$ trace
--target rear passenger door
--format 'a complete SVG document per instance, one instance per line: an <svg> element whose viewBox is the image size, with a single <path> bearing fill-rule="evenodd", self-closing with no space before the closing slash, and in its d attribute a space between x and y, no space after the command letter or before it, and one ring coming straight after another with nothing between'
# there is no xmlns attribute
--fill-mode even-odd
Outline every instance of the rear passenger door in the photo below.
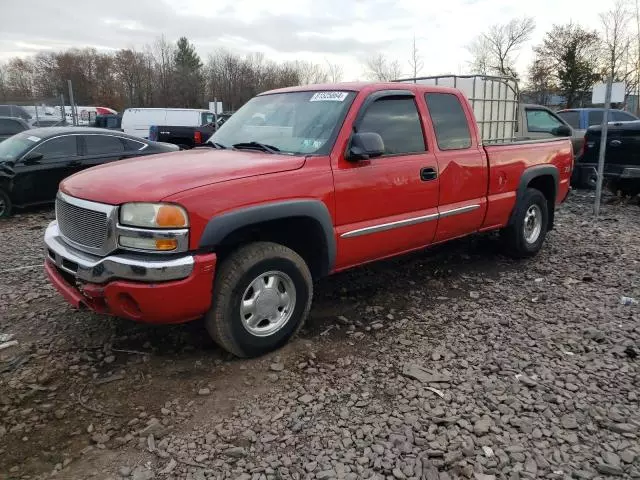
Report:
<svg viewBox="0 0 640 480"><path fill-rule="evenodd" d="M436 155L426 145L423 123L424 107L419 104L412 91L375 92L369 95L361 106L352 128L356 132L376 132L382 137L386 149L383 156L366 160L348 161L345 157L346 149L333 161L336 207L336 228L338 236L338 256L335 268L340 269L359 264L366 261L407 251L427 245L433 240L437 223L438 183Z"/></svg>
<svg viewBox="0 0 640 480"><path fill-rule="evenodd" d="M464 235L478 230L483 222L486 211L486 197L488 189L488 168L486 156L474 132L472 133L469 126L473 121L473 114L464 107L459 97L453 93L425 93L425 100L433 127L436 143L433 147L439 167L440 186L439 191L439 219L434 242L438 242Z"/></svg>
<svg viewBox="0 0 640 480"><path fill-rule="evenodd" d="M77 165L78 170L125 158L125 145L122 139L116 136L96 134L87 134L82 136L84 150L83 155L82 162Z"/></svg>

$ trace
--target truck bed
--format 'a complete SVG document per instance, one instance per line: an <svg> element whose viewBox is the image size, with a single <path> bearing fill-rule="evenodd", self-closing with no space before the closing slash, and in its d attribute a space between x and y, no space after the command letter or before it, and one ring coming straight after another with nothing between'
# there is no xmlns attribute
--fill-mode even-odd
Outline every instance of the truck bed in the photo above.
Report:
<svg viewBox="0 0 640 480"><path fill-rule="evenodd" d="M488 207L483 230L489 230L497 226L506 224L515 202L518 189L525 169L538 166L554 165L560 174L559 187L556 193L556 203L560 203L568 194L573 158L571 142L569 138L555 139L526 140L507 143L483 145L488 158L489 170L489 182L487 195Z"/></svg>

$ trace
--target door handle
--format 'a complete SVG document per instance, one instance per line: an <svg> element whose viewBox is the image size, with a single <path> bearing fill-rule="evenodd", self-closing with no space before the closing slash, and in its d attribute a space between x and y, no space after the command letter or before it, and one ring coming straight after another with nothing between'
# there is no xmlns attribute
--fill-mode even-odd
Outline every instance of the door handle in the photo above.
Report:
<svg viewBox="0 0 640 480"><path fill-rule="evenodd" d="M430 167L425 167L420 170L420 179L423 181L428 181L435 180L437 177L437 173L435 169Z"/></svg>

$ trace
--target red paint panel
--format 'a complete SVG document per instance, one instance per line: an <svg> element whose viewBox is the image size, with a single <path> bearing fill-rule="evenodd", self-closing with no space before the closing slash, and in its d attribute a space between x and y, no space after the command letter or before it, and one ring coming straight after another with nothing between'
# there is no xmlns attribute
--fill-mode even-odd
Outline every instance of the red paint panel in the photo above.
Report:
<svg viewBox="0 0 640 480"><path fill-rule="evenodd" d="M167 324L182 323L199 318L207 312L211 305L214 274L216 262L216 254L197 255L193 273L187 279L161 283L146 283L117 280L103 285L87 284L83 286L83 293L68 283L50 261L46 261L45 268L50 280L67 301L77 308L82 305L97 312L147 323Z"/></svg>

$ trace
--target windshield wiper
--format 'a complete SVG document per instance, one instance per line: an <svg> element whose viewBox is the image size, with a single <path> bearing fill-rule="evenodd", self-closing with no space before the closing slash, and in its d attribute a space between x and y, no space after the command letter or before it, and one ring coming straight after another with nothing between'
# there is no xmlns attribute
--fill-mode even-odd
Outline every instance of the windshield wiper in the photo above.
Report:
<svg viewBox="0 0 640 480"><path fill-rule="evenodd" d="M215 142L206 142L215 148L218 149L227 149L227 147L222 144Z"/></svg>
<svg viewBox="0 0 640 480"><path fill-rule="evenodd" d="M274 146L253 141L249 142L245 142L237 143L233 145L234 148L243 149L241 148L255 149L274 154L280 152L280 149Z"/></svg>

